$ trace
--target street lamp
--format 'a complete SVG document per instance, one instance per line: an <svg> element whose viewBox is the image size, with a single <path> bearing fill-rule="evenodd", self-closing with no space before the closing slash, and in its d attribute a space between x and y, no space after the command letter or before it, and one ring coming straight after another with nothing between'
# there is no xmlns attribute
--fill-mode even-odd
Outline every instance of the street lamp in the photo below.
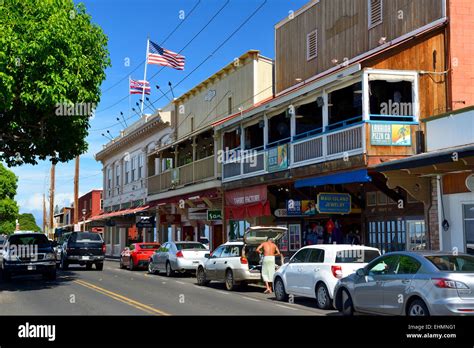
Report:
<svg viewBox="0 0 474 348"><path fill-rule="evenodd" d="M84 209L86 208L82 209L83 225L83 229L85 233L85 221L86 209Z"/></svg>

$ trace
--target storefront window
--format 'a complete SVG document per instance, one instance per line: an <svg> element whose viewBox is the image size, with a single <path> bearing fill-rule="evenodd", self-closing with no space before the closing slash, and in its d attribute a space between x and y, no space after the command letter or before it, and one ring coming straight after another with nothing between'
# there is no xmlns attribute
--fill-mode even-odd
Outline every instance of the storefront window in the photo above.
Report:
<svg viewBox="0 0 474 348"><path fill-rule="evenodd" d="M369 239L369 245L380 249L382 253L394 251L406 250L406 226L407 222L400 220L391 220L389 221L368 221Z"/></svg>
<svg viewBox="0 0 474 348"><path fill-rule="evenodd" d="M426 237L425 224L424 220L414 220L410 221L406 221L409 240L408 241L408 250L424 250L427 248L426 241Z"/></svg>
<svg viewBox="0 0 474 348"><path fill-rule="evenodd" d="M290 251L295 251L301 248L301 225L299 224L291 224L290 223L288 233L289 231L289 245Z"/></svg>
<svg viewBox="0 0 474 348"><path fill-rule="evenodd" d="M278 242L278 246L281 252L287 252L288 250L288 231L287 231ZM287 228L287 225L285 224L279 224L278 227L282 227Z"/></svg>
<svg viewBox="0 0 474 348"><path fill-rule="evenodd" d="M474 204L470 204L472 205L465 205L463 206L464 214L464 229L466 245L465 244L466 253L473 255L474 255Z"/></svg>

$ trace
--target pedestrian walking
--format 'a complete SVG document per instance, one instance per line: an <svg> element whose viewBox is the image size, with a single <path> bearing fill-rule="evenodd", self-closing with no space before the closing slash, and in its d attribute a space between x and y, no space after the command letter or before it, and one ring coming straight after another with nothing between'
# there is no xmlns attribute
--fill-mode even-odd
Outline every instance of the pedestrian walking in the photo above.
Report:
<svg viewBox="0 0 474 348"><path fill-rule="evenodd" d="M257 252L261 253L263 249L264 256L262 264L262 277L265 283L266 287L265 294L269 294L272 293L272 289L273 275L274 277L276 263L275 262L275 256L281 256L280 251L274 242L273 238L268 238L266 242L261 243L257 248Z"/></svg>

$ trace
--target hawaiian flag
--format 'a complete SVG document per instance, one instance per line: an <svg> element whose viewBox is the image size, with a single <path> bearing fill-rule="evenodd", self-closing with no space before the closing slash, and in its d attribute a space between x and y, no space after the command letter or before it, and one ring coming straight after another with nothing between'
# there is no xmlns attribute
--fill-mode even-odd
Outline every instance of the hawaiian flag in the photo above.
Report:
<svg viewBox="0 0 474 348"><path fill-rule="evenodd" d="M185 62L185 57L177 53L168 50L149 40L148 50L147 55L147 64L154 64L162 66L166 66L174 68L178 70L184 70Z"/></svg>
<svg viewBox="0 0 474 348"><path fill-rule="evenodd" d="M144 94L142 93L149 95L151 91L150 84L148 81L142 80L136 80L130 79L130 86L129 88L130 94Z"/></svg>

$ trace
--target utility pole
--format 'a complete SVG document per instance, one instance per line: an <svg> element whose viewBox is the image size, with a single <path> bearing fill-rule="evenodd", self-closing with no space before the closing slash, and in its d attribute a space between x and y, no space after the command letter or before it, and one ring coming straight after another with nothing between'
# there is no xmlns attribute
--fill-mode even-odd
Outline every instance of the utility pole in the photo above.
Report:
<svg viewBox="0 0 474 348"><path fill-rule="evenodd" d="M79 172L80 158L78 155L75 159L75 165L74 186L74 212L73 223L74 225L78 224L79 216L79 205L78 201L79 181Z"/></svg>
<svg viewBox="0 0 474 348"><path fill-rule="evenodd" d="M51 172L50 193L50 202L49 200L50 206L49 227L52 233L54 234L54 205L55 185L55 164L53 163L51 167Z"/></svg>
<svg viewBox="0 0 474 348"><path fill-rule="evenodd" d="M43 233L46 233L47 219L46 206L46 202L45 195L43 192Z"/></svg>

